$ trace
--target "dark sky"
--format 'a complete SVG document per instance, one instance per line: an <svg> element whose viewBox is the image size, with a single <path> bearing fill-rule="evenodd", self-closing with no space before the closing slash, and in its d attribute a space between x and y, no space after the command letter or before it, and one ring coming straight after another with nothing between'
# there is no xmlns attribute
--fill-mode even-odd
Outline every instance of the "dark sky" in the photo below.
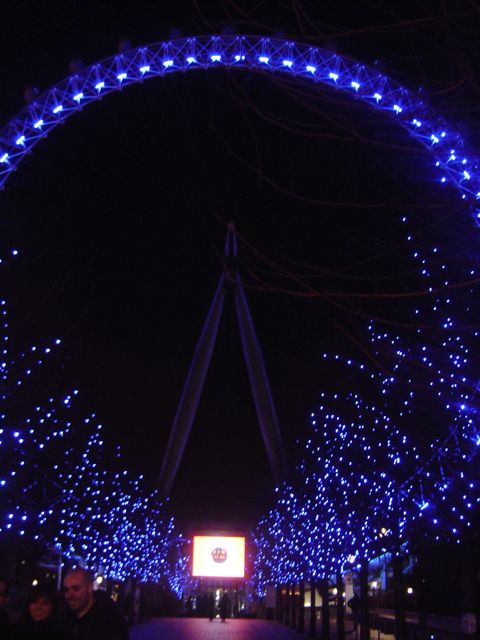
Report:
<svg viewBox="0 0 480 640"><path fill-rule="evenodd" d="M63 336L67 378L80 388L85 410L97 410L112 440L122 445L127 466L155 481L190 360L219 277L226 222L233 219L246 243L240 242L241 265L250 306L263 351L289 457L296 439L301 437L322 386L332 382L320 359L326 349L365 359L364 327L370 313L391 318L392 308L384 302L341 299L342 307L322 297L307 300L295 295L302 288L294 278L279 278L279 266L297 277L316 266L308 284L321 292L395 291L410 286L412 277L400 221L401 211L411 211L416 223L427 227L435 215L453 213L457 200L433 187L427 155L386 119L339 95L244 72L211 71L156 79L110 96L73 117L38 146L0 195L2 247L19 246L23 255L6 271L5 287L18 337L30 341L45 336ZM480 12L475 3L448 2L450 16L442 16L443 2L359 2L176 3L16 3L10 20L1 23L0 112L4 122L22 107L22 88L31 83L42 91L66 76L70 59L80 58L87 64L115 53L119 39L129 38L135 46L181 35L230 31L283 35L329 47L382 69L413 89L419 88L476 142L478 115L471 75L476 63L471 44ZM227 303L199 411L172 494L174 508L182 518L251 521L270 503L273 486L248 384L233 306Z"/></svg>

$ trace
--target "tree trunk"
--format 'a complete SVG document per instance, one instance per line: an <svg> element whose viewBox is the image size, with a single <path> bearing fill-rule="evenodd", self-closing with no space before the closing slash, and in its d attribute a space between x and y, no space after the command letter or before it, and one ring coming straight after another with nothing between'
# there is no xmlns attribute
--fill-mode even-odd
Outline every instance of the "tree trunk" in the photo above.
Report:
<svg viewBox="0 0 480 640"><path fill-rule="evenodd" d="M426 563L426 548L422 540L417 543L417 561L414 570L415 579L414 584L416 591L417 608L418 616L418 638L427 638L429 595L429 574Z"/></svg>
<svg viewBox="0 0 480 640"><path fill-rule="evenodd" d="M282 584L281 589L280 596L281 600L280 617L280 622L284 623L285 621L285 617L286 601L287 597L286 590L286 586Z"/></svg>
<svg viewBox="0 0 480 640"><path fill-rule="evenodd" d="M286 587L285 610L284 608L284 624L287 626L291 625L290 624L290 612L291 608L290 597L290 584L287 584Z"/></svg>
<svg viewBox="0 0 480 640"><path fill-rule="evenodd" d="M298 610L297 631L299 634L303 634L305 630L305 581L302 579L299 586L299 606Z"/></svg>
<svg viewBox="0 0 480 640"><path fill-rule="evenodd" d="M322 619L321 636L321 640L330 640L330 627L329 604L329 583L328 578L323 578L321 582L322 608Z"/></svg>
<svg viewBox="0 0 480 640"><path fill-rule="evenodd" d="M360 640L370 640L370 626L369 617L368 594L368 560L362 558L361 563L359 578L360 576ZM400 640L397 636L396 640Z"/></svg>
<svg viewBox="0 0 480 640"><path fill-rule="evenodd" d="M290 626L292 629L296 629L297 623L296 615L297 611L296 585L292 583L291 588L291 605L290 622Z"/></svg>
<svg viewBox="0 0 480 640"><path fill-rule="evenodd" d="M399 551L392 553L393 580L394 588L395 629L395 636L396 640L407 640L407 631L406 620L405 601L402 557Z"/></svg>
<svg viewBox="0 0 480 640"><path fill-rule="evenodd" d="M277 585L276 590L276 606L275 617L276 621L281 622L282 620L282 587L281 585Z"/></svg>
<svg viewBox="0 0 480 640"><path fill-rule="evenodd" d="M468 538L463 541L461 553L461 580L462 602L462 632L468 634L473 634L477 639L480 635L477 625L479 621L477 616L479 609L480 591L479 587L480 573L477 579L478 565L475 560L475 547Z"/></svg>
<svg viewBox="0 0 480 640"><path fill-rule="evenodd" d="M341 573L337 573L336 580L337 595L336 604L336 613L337 635L337 640L345 640L345 616L344 601L343 592L344 588L343 579Z"/></svg>
<svg viewBox="0 0 480 640"><path fill-rule="evenodd" d="M309 638L315 638L316 634L316 604L315 600L316 600L315 594L316 588L316 584L313 580L310 584L311 592L310 612L309 629Z"/></svg>

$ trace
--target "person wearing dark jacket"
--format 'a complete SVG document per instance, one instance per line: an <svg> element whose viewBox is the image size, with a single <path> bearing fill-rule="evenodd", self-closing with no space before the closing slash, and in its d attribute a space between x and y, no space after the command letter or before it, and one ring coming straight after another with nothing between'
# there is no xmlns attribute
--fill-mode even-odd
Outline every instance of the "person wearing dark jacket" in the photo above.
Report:
<svg viewBox="0 0 480 640"><path fill-rule="evenodd" d="M73 640L128 640L129 636L127 624L117 610L115 605L107 595L101 592L93 592L93 580L88 571L82 568L78 568L68 572L64 579L64 594L66 603L70 613L65 622L65 629L67 633L67 637Z"/></svg>
<svg viewBox="0 0 480 640"><path fill-rule="evenodd" d="M222 594L219 605L220 611L220 615L222 622L225 622L228 615L229 615L230 603L230 599L227 592L226 591Z"/></svg>
<svg viewBox="0 0 480 640"><path fill-rule="evenodd" d="M27 610L25 618L15 628L13 636L16 640L65 640L65 636L60 630L56 617L55 612L56 599L54 594L47 588L38 587L31 592L27 601Z"/></svg>

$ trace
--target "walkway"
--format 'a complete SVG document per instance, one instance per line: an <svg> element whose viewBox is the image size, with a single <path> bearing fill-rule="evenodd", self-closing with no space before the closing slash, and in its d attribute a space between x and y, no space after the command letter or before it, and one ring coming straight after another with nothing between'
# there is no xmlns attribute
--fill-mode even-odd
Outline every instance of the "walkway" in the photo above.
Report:
<svg viewBox="0 0 480 640"><path fill-rule="evenodd" d="M144 623L136 625L131 629L130 636L131 640L291 640L299 638L298 634L294 631L277 622L254 619L228 619L224 624L219 620L210 621L200 618L156 618Z"/></svg>

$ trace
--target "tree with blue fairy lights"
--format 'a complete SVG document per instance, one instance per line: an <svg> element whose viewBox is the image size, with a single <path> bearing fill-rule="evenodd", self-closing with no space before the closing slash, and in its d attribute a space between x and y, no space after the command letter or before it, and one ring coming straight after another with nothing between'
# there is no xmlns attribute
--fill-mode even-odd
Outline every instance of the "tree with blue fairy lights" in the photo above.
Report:
<svg viewBox="0 0 480 640"><path fill-rule="evenodd" d="M155 490L149 489L143 477L134 477L122 468L120 452L109 453L102 436L102 427L93 413L82 417L78 390L61 391L62 384L55 381L57 362L52 362L55 350L61 346L60 339L16 353L8 338L7 305L3 299L0 306L4 333L1 365L2 387L2 412L0 418L0 541L11 549L23 540L22 549L35 550L33 561L38 560L48 547L60 552L66 565L80 562L106 577L122 580L133 578L144 582L162 580L178 591L177 554L171 561L172 551L179 544L168 506ZM45 393L49 379L56 388L56 394ZM51 373L45 376L45 367L50 364Z"/></svg>
<svg viewBox="0 0 480 640"><path fill-rule="evenodd" d="M302 448L301 459L295 470L292 483L280 489L274 507L260 523L254 535L258 549L255 578L259 590L264 591L268 583L285 584L303 579L314 582L333 578L350 567L384 553L391 554L397 580L401 586L401 557L409 540L425 533L459 538L461 530L472 526L475 511L478 507L478 475L470 464L478 452L475 436L475 426L460 405L446 402L443 395L431 394L437 406L436 419L445 423L445 436L428 443L419 441L417 446L405 433L424 413L415 406L428 395L405 392L405 386L395 384L404 362L396 370L396 376L376 372L351 360L324 354L333 386L343 386L344 392L329 391L321 394L321 403L311 415L312 429ZM404 619L401 588L396 588L397 629Z"/></svg>

